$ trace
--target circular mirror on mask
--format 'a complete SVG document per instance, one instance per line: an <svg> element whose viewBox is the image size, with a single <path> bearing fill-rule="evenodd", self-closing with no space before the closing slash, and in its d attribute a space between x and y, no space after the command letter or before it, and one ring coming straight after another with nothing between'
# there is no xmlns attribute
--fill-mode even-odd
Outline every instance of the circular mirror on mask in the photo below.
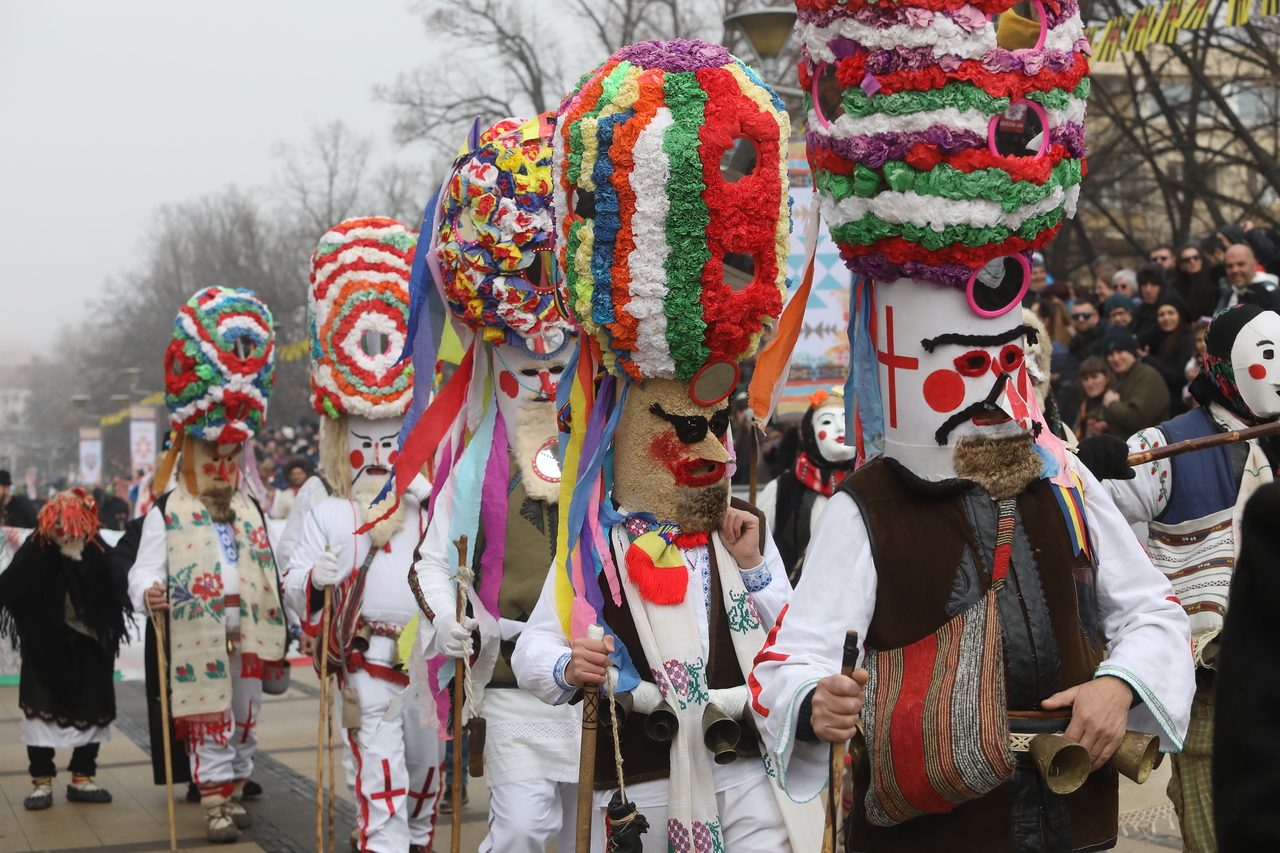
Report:
<svg viewBox="0 0 1280 853"><path fill-rule="evenodd" d="M553 327L548 327L543 330L540 335L521 340L521 344L529 356L543 360L552 358L560 354L570 341L568 335L564 330Z"/></svg>
<svg viewBox="0 0 1280 853"><path fill-rule="evenodd" d="M816 112L821 123L826 126L836 121L843 113L841 85L837 76L835 64L822 62L814 76L811 93Z"/></svg>
<svg viewBox="0 0 1280 853"><path fill-rule="evenodd" d="M1019 99L1011 104L1003 114L993 117L990 122L988 136L989 149L993 155L1005 157L1029 157L1038 159L1044 156L1048 149L1047 118L1042 106L1029 100Z"/></svg>
<svg viewBox="0 0 1280 853"><path fill-rule="evenodd" d="M376 330L368 329L360 337L360 348L368 357L377 357L386 353L390 346L390 338L385 334Z"/></svg>
<svg viewBox="0 0 1280 853"><path fill-rule="evenodd" d="M548 482L557 483L561 481L561 470L558 455L558 439L551 439L542 445L535 454L532 463L533 472L540 478Z"/></svg>
<svg viewBox="0 0 1280 853"><path fill-rule="evenodd" d="M544 293L553 289L556 284L554 252L549 249L540 249L535 251L535 257L533 262L521 271L523 276L537 292Z"/></svg>
<svg viewBox="0 0 1280 853"><path fill-rule="evenodd" d="M726 252L723 258L723 280L734 292L743 290L750 286L755 279L756 269L756 263L754 257L747 254Z"/></svg>
<svg viewBox="0 0 1280 853"><path fill-rule="evenodd" d="M473 217L469 209L464 209L458 217L456 227L458 239L463 242L472 243L478 242L479 238L479 233L474 221Z"/></svg>
<svg viewBox="0 0 1280 853"><path fill-rule="evenodd" d="M971 275L966 288L966 294L971 307L979 316L990 317L1000 316L1019 305L1029 285L1030 264L1023 255L1009 255L993 259Z"/></svg>
<svg viewBox="0 0 1280 853"><path fill-rule="evenodd" d="M736 362L713 362L702 367L693 377L689 386L689 396L698 405L707 406L720 402L730 395L737 386L740 376L740 368Z"/></svg>
<svg viewBox="0 0 1280 853"><path fill-rule="evenodd" d="M759 153L758 147L754 140L746 137L739 137L733 140L732 147L726 150L721 159L720 168L722 178L729 183L734 183L744 177L754 174L758 163Z"/></svg>

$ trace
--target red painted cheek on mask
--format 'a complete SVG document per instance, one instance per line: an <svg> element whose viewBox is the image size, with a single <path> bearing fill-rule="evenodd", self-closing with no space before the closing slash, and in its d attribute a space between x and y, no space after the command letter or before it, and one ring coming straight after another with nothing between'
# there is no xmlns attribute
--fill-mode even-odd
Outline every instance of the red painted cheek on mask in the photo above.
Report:
<svg viewBox="0 0 1280 853"><path fill-rule="evenodd" d="M1256 380L1261 380L1265 379L1267 375L1267 371L1266 367L1260 364L1254 364L1249 366L1248 371L1250 377Z"/></svg>
<svg viewBox="0 0 1280 853"><path fill-rule="evenodd" d="M925 380L923 384L923 391L926 402L934 411L942 413L953 411L959 407L963 402L965 394L965 386L963 378L955 371L942 369L934 371Z"/></svg>
<svg viewBox="0 0 1280 853"><path fill-rule="evenodd" d="M817 437L820 440L824 440L827 438L827 434L825 430L818 432Z"/></svg>
<svg viewBox="0 0 1280 853"><path fill-rule="evenodd" d="M393 450L388 453L387 463L390 465L394 465L398 457L398 451Z"/></svg>
<svg viewBox="0 0 1280 853"><path fill-rule="evenodd" d="M502 392L511 399L515 399L519 393L520 388L518 383L514 376L508 371L501 371L499 375L499 386Z"/></svg>
<svg viewBox="0 0 1280 853"><path fill-rule="evenodd" d="M686 459L685 445L677 438L673 430L666 430L653 438L649 444L648 453L654 461L674 474L676 470L678 463Z"/></svg>
<svg viewBox="0 0 1280 853"><path fill-rule="evenodd" d="M218 472L217 466L211 462L202 463L201 470L202 473L208 476L216 476Z"/></svg>
<svg viewBox="0 0 1280 853"><path fill-rule="evenodd" d="M350 464L353 469L359 469L364 467L364 457L360 450L351 451L350 458Z"/></svg>

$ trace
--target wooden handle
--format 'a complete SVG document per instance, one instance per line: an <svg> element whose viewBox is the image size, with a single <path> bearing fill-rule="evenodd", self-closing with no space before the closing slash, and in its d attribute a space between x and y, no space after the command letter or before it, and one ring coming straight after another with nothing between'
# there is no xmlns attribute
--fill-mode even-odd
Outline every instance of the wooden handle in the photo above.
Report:
<svg viewBox="0 0 1280 853"><path fill-rule="evenodd" d="M590 853L591 843L591 828L593 817L592 797L593 793L595 760L601 696L601 689L586 688L583 692L581 740L579 774L577 797L577 821L575 839L575 853ZM603 639L603 627L594 624L588 627L588 639ZM614 731L613 736L617 737L618 733Z"/></svg>
<svg viewBox="0 0 1280 853"><path fill-rule="evenodd" d="M152 610L150 614L156 639L160 707L161 705L163 753L164 757L170 851L177 851L176 826L173 785L171 726L168 691L168 665L166 647L167 641L165 627L166 613Z"/></svg>
<svg viewBox="0 0 1280 853"><path fill-rule="evenodd" d="M835 853L838 834L842 784L847 743L832 743L830 757L827 814L827 826L829 832L824 832L823 853ZM841 674L851 678L857 662L859 651L859 636L857 631L848 631L843 643Z"/></svg>
<svg viewBox="0 0 1280 853"><path fill-rule="evenodd" d="M325 586L323 594L321 629L317 644L319 656L320 709L318 723L316 770L316 823L317 851L324 851L323 811L324 807L324 765L323 761L326 731L329 727L332 710L332 693L329 689L328 666L328 646L332 607L332 586Z"/></svg>
<svg viewBox="0 0 1280 853"><path fill-rule="evenodd" d="M451 853L460 853L460 839L463 807L462 802L462 784L464 776L462 756L463 718L463 704L465 700L465 672L463 660L459 659L455 661L455 669L453 699L453 765L452 796ZM456 620L461 626L465 611L465 593L462 581L458 579L455 583L456 591ZM459 568L465 568L468 536L464 535L454 542L458 552Z"/></svg>
<svg viewBox="0 0 1280 853"><path fill-rule="evenodd" d="M1236 442L1280 434L1280 420L1240 430L1234 430L1203 437L1190 439L1132 454L1127 457L1126 463L1129 467L1194 451L1209 449Z"/></svg>

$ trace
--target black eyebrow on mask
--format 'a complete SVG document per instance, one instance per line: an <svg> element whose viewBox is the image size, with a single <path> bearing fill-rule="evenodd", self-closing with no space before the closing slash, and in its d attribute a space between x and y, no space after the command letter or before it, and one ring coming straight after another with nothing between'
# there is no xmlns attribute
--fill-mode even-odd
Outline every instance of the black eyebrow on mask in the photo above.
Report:
<svg viewBox="0 0 1280 853"><path fill-rule="evenodd" d="M352 435L358 438L368 441L374 440L369 436L359 434L352 431Z"/></svg>
<svg viewBox="0 0 1280 853"><path fill-rule="evenodd" d="M920 342L922 347L929 353L933 353L937 346L950 344L976 346L994 346L1009 342L1025 336L1030 344L1036 344L1038 337L1038 333L1034 328L1028 325L1022 325L1010 330L996 335L971 335L955 333L949 333L934 338L924 339Z"/></svg>
<svg viewBox="0 0 1280 853"><path fill-rule="evenodd" d="M1263 339L1265 340L1258 341L1256 345L1259 346L1266 345L1270 345L1274 346L1274 343L1272 341Z"/></svg>

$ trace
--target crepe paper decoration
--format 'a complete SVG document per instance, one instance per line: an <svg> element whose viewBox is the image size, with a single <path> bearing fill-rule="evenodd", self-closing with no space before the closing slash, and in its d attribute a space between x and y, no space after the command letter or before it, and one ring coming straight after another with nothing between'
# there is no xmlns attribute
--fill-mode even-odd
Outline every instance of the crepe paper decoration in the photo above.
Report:
<svg viewBox="0 0 1280 853"><path fill-rule="evenodd" d="M876 349L876 309L874 297L875 288L870 280L854 274L851 284L851 305L847 338L850 342L850 371L844 386L844 398L847 424L853 424L857 443L857 459L870 460L882 454L884 449L884 419L878 373L878 361Z"/></svg>
<svg viewBox="0 0 1280 853"><path fill-rule="evenodd" d="M241 443L261 431L275 375L275 342L272 316L266 305L249 290L214 287L197 292L179 311L165 357L165 400L172 428L185 435L222 444Z"/></svg>
<svg viewBox="0 0 1280 853"><path fill-rule="evenodd" d="M345 414L377 419L403 416L413 395L414 366L400 358L410 343L408 318L410 303L409 281L417 238L396 220L381 218L355 218L336 225L323 236L311 260L311 284L308 294L308 316L312 340L311 403L316 413L332 418Z"/></svg>
<svg viewBox="0 0 1280 853"><path fill-rule="evenodd" d="M1010 3L916 0L886 5L860 0L799 0L797 29L801 42L800 81L808 116L806 141L822 212L849 268L857 275L882 282L905 278L965 290L974 272L1003 256L1028 256L1047 243L1076 211L1083 170L1084 111L1089 91L1088 48L1077 0L1032 0L1033 16L1027 19L1010 11Z"/></svg>
<svg viewBox="0 0 1280 853"><path fill-rule="evenodd" d="M652 377L688 380L709 361L740 361L755 352L763 326L779 313L786 287L785 260L790 228L787 164L783 146L791 131L784 104L753 72L719 46L678 39L667 43L647 42L624 48L586 77L560 107L555 136L555 209L559 212L557 250L564 275L566 307L588 335L602 365L610 374L639 381ZM756 155L748 173L733 180L721 173L722 158L740 146Z"/></svg>

